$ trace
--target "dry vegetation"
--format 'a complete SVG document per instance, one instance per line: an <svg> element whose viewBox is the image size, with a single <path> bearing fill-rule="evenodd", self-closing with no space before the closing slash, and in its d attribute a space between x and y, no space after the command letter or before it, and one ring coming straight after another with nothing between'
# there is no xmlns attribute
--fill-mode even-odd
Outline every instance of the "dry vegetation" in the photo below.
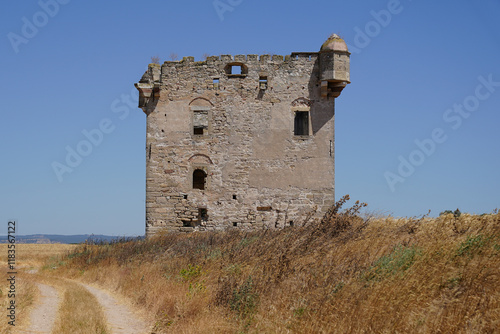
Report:
<svg viewBox="0 0 500 334"><path fill-rule="evenodd" d="M95 297L83 287L73 282L64 282L64 294L63 299L59 308L58 318L55 324L52 334L88 334L92 333L99 334L103 334L110 333L104 315L102 308Z"/></svg>
<svg viewBox="0 0 500 334"><path fill-rule="evenodd" d="M75 248L75 245L52 244L16 244L16 261L15 268L17 273L16 278L16 294L15 298L16 304L16 328L27 326L29 322L29 314L33 305L38 297L38 290L35 284L36 279L33 275L26 273L26 271L40 266L48 261L49 259L62 256ZM7 250L8 244L0 244L0 254L5 254L0 259L0 275L3 279L0 285L0 309L6 310L7 303L12 299L8 297L7 266ZM3 321L0 322L0 333L10 333L15 329L6 322L6 311L2 315Z"/></svg>
<svg viewBox="0 0 500 334"><path fill-rule="evenodd" d="M19 274L16 277L16 294L15 298L16 302L16 322L15 320L16 327L27 323L28 319L27 318L32 305L37 296L37 289L34 282L30 277L19 279ZM7 273L6 266L3 266L2 270L0 270L0 277L2 277L2 282L0 288L0 308L1 310L0 333L11 333L15 327L8 325L9 318L7 318L7 308L11 299L8 296L9 288L9 284L7 281Z"/></svg>
<svg viewBox="0 0 500 334"><path fill-rule="evenodd" d="M402 219L387 217L363 219L358 216L359 205L340 212L341 200L321 222L300 227L252 232L234 230L216 233L168 234L151 239L98 245L80 245L72 254L46 267L55 273L98 283L127 296L143 309L148 309L155 323L155 333L463 333L495 333L500 326L500 213L477 216L447 214L438 218Z"/></svg>

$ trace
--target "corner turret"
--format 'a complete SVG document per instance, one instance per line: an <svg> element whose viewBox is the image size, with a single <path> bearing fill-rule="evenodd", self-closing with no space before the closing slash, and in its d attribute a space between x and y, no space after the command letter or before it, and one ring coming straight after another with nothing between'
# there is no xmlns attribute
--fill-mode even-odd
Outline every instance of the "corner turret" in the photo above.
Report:
<svg viewBox="0 0 500 334"><path fill-rule="evenodd" d="M350 81L350 54L344 40L336 34L332 34L322 46L319 53L320 65L321 96L324 98L331 97L335 98L339 96L343 89Z"/></svg>

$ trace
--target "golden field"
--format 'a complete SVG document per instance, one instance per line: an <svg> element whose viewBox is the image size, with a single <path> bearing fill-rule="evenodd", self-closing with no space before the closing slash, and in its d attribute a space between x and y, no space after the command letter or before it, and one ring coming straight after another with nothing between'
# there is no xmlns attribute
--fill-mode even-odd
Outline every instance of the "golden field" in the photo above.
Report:
<svg viewBox="0 0 500 334"><path fill-rule="evenodd" d="M97 245L79 245L71 254L50 260L45 266L47 274L63 276L96 283L127 297L139 308L147 310L157 333L499 333L500 324L500 216L497 212L483 215L443 215L437 218L359 217L360 204L341 212L341 200L322 221L284 229L247 232L239 230L184 234L167 234L146 240L126 241Z"/></svg>

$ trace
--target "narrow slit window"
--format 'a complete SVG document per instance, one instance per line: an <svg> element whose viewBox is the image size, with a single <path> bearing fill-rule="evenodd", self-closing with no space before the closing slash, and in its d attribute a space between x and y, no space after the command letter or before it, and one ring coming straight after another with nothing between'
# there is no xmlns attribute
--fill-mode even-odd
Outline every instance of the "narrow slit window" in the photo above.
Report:
<svg viewBox="0 0 500 334"><path fill-rule="evenodd" d="M203 221L204 222L207 222L208 220L208 210L205 208L198 208L198 225L201 225Z"/></svg>
<svg viewBox="0 0 500 334"><path fill-rule="evenodd" d="M260 76L259 81L259 89L264 90L266 90L268 86L268 81L266 76Z"/></svg>
<svg viewBox="0 0 500 334"><path fill-rule="evenodd" d="M299 136L305 136L309 135L309 112L307 111L297 111L295 112L294 125L294 135Z"/></svg>
<svg viewBox="0 0 500 334"><path fill-rule="evenodd" d="M213 81L213 88L217 90L219 89L219 78L214 78Z"/></svg>
<svg viewBox="0 0 500 334"><path fill-rule="evenodd" d="M193 189L196 189L205 190L206 179L207 175L204 171L200 169L196 169L193 173Z"/></svg>

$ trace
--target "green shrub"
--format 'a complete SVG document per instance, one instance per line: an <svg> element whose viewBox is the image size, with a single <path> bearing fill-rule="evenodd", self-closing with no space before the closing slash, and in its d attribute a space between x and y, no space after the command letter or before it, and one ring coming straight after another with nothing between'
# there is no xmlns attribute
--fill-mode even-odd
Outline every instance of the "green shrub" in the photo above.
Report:
<svg viewBox="0 0 500 334"><path fill-rule="evenodd" d="M200 265L196 265L196 266L189 264L187 268L185 269L181 269L180 274L181 278L185 281L189 281L194 279L197 278L202 275L202 269Z"/></svg>
<svg viewBox="0 0 500 334"><path fill-rule="evenodd" d="M247 317L255 312L258 304L258 294L253 291L254 289L252 279L250 275L247 280L239 287L235 288L233 291L232 297L230 301L230 308L238 313L241 317Z"/></svg>
<svg viewBox="0 0 500 334"><path fill-rule="evenodd" d="M476 235L478 236L470 236L463 242L460 245L456 252L456 256L463 256L467 255L472 258L475 253L476 253L484 246L485 242L485 238L481 235Z"/></svg>
<svg viewBox="0 0 500 334"><path fill-rule="evenodd" d="M397 245L390 254L383 256L376 261L364 276L365 280L380 280L389 276L398 274L402 275L406 270L410 268L415 261L419 253L418 249L415 247L405 247L401 245Z"/></svg>

